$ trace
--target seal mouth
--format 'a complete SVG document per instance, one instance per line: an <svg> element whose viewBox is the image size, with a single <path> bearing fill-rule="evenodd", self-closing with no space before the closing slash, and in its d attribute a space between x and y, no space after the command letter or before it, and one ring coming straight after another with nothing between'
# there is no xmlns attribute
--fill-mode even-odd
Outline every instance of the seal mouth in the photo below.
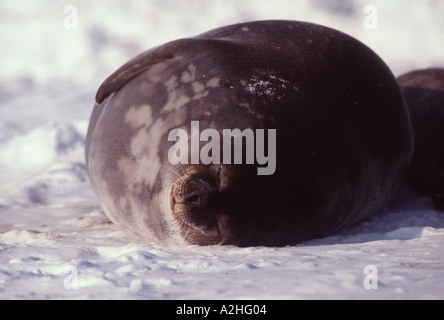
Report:
<svg viewBox="0 0 444 320"><path fill-rule="evenodd" d="M209 237L217 239L221 239L222 236L221 233L218 222L217 224L216 222L215 228L209 229L205 229L201 227L192 225L193 224L188 223L183 221L183 224L187 227L188 227L190 231L192 231L197 232Z"/></svg>
<svg viewBox="0 0 444 320"><path fill-rule="evenodd" d="M179 227L178 234L190 244L205 245L215 245L223 243L223 236L218 221L213 228L209 229L194 225L188 222L183 218L181 214L177 214L174 219L177 223Z"/></svg>

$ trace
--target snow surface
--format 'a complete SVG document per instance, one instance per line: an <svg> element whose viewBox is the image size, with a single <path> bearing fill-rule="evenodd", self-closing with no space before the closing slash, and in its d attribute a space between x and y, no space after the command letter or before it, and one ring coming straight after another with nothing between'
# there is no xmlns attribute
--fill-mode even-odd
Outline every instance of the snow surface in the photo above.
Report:
<svg viewBox="0 0 444 320"><path fill-rule="evenodd" d="M88 180L83 153L86 130L96 90L105 77L130 58L151 47L177 38L194 35L222 25L258 19L286 19L310 21L339 29L358 38L379 53L396 75L417 68L444 65L444 3L440 1L325 1L227 0L159 1L1 0L0 9L0 299L342 299L444 299L444 214L434 210L430 201L405 188L398 200L377 218L330 237L281 248L218 246L202 247L192 246L174 247L147 243L110 223L100 209ZM374 5L378 12L377 29L369 29L365 22L367 5ZM77 14L77 21L71 19L73 6ZM377 289L366 289L372 285L377 285Z"/></svg>

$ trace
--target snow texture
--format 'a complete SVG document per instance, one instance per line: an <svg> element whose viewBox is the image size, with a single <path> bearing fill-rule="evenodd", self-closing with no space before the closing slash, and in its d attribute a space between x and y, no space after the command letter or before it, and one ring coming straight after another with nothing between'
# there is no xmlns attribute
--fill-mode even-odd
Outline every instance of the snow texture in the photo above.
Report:
<svg viewBox="0 0 444 320"><path fill-rule="evenodd" d="M0 299L356 299L444 299L444 214L434 210L430 201L405 188L401 193L399 199L376 218L333 236L283 248L218 246L201 247L193 246L173 247L147 243L112 224L100 210L87 176L83 152L86 130L96 90L105 77L135 55L156 45L182 37L195 35L216 27L239 22L264 19L285 19L309 21L339 29L363 41L384 59L396 76L413 69L444 65L444 3L440 1L355 1L215 0L159 1L1 0L0 5L0 84ZM376 10L377 17L369 15Z"/></svg>

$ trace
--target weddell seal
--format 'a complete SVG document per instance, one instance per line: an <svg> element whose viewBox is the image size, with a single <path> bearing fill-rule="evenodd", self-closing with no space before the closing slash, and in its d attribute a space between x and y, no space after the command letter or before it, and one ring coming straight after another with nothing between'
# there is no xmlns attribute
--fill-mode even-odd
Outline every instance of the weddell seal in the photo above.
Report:
<svg viewBox="0 0 444 320"><path fill-rule="evenodd" d="M398 77L398 82L401 87L403 93L410 113L413 132L415 149L412 157L411 170L407 180L407 184L425 195L431 196L437 208L444 209L444 69L432 68L433 69L416 70Z"/></svg>
<svg viewBox="0 0 444 320"><path fill-rule="evenodd" d="M258 21L221 27L192 38L176 40L145 52L128 62L107 78L98 90L86 140L86 160L91 182L104 211L112 221L136 232L150 241L172 244L232 244L240 246L259 245L280 246L329 235L378 214L392 199L403 182L412 155L412 135L409 117L396 79L381 59L366 46L348 35L323 26L297 21Z"/></svg>

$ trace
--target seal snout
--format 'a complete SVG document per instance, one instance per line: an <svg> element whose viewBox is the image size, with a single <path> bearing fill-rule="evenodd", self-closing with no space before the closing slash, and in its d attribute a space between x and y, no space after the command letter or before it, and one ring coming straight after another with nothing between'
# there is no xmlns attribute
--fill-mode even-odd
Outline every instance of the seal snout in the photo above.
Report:
<svg viewBox="0 0 444 320"><path fill-rule="evenodd" d="M170 200L170 205L174 216L181 226L188 226L209 236L217 236L219 233L217 217L210 209L209 203L217 189L211 186L209 182L197 177L189 176L190 177L178 179L173 185L171 189Z"/></svg>

